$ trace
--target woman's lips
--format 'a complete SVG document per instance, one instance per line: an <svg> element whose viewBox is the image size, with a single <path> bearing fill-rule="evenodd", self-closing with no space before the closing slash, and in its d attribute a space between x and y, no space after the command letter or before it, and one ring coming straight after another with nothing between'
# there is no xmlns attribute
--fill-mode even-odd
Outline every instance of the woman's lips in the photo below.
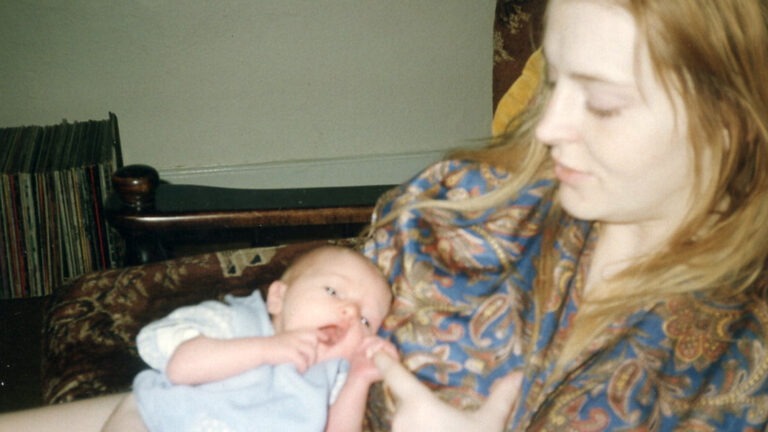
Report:
<svg viewBox="0 0 768 432"><path fill-rule="evenodd" d="M554 173L555 175L561 183L572 184L578 183L588 176L585 172L572 168L558 162L555 162Z"/></svg>

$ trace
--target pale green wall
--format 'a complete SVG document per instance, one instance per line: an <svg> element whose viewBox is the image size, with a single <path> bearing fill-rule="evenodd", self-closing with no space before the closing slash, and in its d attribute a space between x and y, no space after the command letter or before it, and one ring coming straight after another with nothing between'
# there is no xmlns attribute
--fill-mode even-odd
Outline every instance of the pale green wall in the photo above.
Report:
<svg viewBox="0 0 768 432"><path fill-rule="evenodd" d="M219 182L249 183L250 173L241 180L225 178L227 171L245 172L319 160L341 161L362 159L377 167L376 158L401 158L412 153L416 166L446 149L488 135L491 112L491 79L493 0L302 0L206 1L134 0L114 1L0 0L0 126L59 123L64 117L70 120L103 119L110 110L119 116L126 163L152 163L164 173L206 182L204 173L218 170L226 174ZM381 174L336 167L321 175L325 182L364 183L372 177L399 180L414 168L397 163L380 165Z"/></svg>

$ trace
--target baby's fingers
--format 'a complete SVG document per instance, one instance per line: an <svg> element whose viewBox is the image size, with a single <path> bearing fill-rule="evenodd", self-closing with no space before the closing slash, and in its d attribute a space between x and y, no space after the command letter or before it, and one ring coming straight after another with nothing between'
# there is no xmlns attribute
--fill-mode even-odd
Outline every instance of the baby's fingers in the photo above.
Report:
<svg viewBox="0 0 768 432"><path fill-rule="evenodd" d="M300 373L304 372L316 362L318 341L316 332L299 331L289 334L285 334L286 340L290 342L284 347L287 349L286 354L288 356L287 361L293 364Z"/></svg>

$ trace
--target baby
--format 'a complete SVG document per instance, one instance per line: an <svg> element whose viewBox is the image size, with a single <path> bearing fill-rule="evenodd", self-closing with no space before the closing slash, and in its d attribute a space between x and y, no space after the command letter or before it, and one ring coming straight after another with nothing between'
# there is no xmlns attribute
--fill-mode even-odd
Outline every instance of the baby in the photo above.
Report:
<svg viewBox="0 0 768 432"><path fill-rule="evenodd" d="M308 252L291 265L280 279L270 285L265 304L258 291L247 297L226 296L225 303L213 301L179 309L142 329L137 338L138 354L152 367L136 376L132 394L123 401L105 426L105 430L198 431L282 430L301 431L328 431L360 430L369 386L381 377L370 359L370 353L383 348L396 356L394 347L377 337L376 333L389 309L392 294L386 281L370 261L351 249L327 245Z"/></svg>

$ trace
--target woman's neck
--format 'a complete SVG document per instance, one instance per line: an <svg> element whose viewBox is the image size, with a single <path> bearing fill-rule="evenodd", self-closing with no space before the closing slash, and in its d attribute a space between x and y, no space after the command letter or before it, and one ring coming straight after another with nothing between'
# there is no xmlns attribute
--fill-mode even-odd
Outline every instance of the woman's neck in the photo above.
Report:
<svg viewBox="0 0 768 432"><path fill-rule="evenodd" d="M664 225L653 225L601 223L599 235L592 256L584 288L584 295L588 297L593 296L600 297L613 295L599 287L607 286L602 283L615 276L645 256L652 254L661 249L672 233L672 229Z"/></svg>

